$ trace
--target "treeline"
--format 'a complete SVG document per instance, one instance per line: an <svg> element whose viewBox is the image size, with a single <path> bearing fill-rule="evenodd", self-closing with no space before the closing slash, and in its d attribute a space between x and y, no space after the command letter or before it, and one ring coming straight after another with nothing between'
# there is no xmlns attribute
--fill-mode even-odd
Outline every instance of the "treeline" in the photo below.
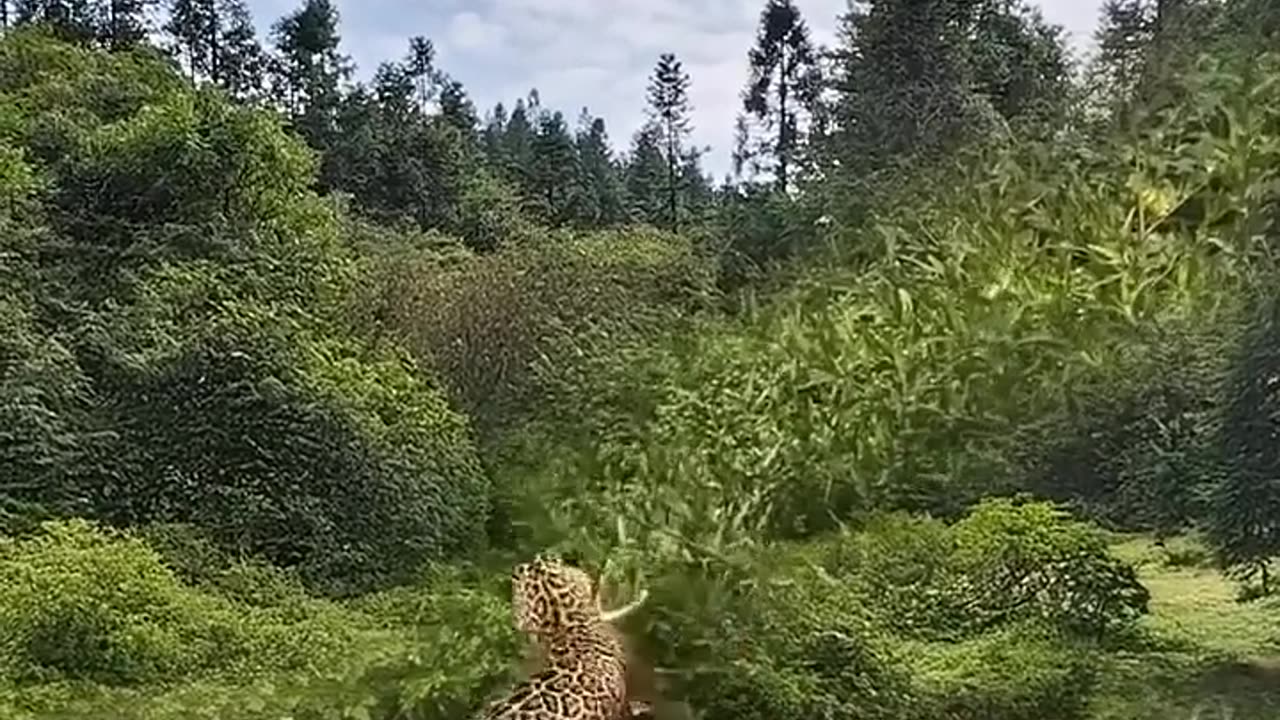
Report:
<svg viewBox="0 0 1280 720"><path fill-rule="evenodd" d="M1008 123L1060 123L1068 108L1069 62L1058 32L1020 3L986 2L916 13L889 3L860 4L842 19L843 37L836 48L815 47L799 11L790 0L769 0L762 9L755 46L745 53L746 82L733 152L733 175L716 184L703 171L689 115L690 78L672 53L657 57L645 97L636 97L650 118L621 152L612 145L604 119L587 112L567 113L542 106L536 90L510 104L500 103L481 117L462 84L438 66L430 38L409 38L405 57L381 63L367 82L353 82L355 67L342 51L339 13L329 0L311 0L272 24L269 39L259 39L243 0L174 0L159 6L144 0L124 2L5 0L4 27L43 24L64 40L114 50L154 45L192 80L221 87L239 102L275 108L321 157L320 190L348 194L361 212L383 223L405 222L459 236L472 248L489 252L519 234L524 222L553 227L599 228L640 222L673 229L714 226L722 237L748 203L759 216L753 224L786 222L767 209L768 196L793 197L835 179L861 181L905 154L930 153L962 139L985 135ZM792 254L806 238L763 240L749 228L733 228L725 248L750 265L762 265Z"/></svg>

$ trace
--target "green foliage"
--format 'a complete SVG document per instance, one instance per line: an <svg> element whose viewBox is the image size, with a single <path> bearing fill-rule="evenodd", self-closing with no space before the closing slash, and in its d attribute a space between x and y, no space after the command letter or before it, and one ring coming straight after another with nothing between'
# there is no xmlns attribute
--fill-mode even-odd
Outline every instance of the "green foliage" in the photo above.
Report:
<svg viewBox="0 0 1280 720"><path fill-rule="evenodd" d="M342 627L351 620L338 615L314 614L315 608L298 608L305 619L290 619L291 613L278 608L253 611L218 598L198 593L181 584L155 553L139 541L100 530L82 521L45 525L37 535L0 541L0 610L6 631L0 644L0 676L9 681L89 680L107 685L124 685L190 677L228 670L250 674L267 670L298 668L334 655L349 639Z"/></svg>
<svg viewBox="0 0 1280 720"><path fill-rule="evenodd" d="M1099 536L1047 504L992 501L953 526L922 518L884 517L864 528L816 543L740 550L693 565L682 562L647 568L654 594L645 631L658 664L679 670L672 690L709 717L941 718L978 716L995 718L1080 717L1097 668L1088 639L1128 632L1145 606L1147 596L1128 566L1113 558Z"/></svg>
<svg viewBox="0 0 1280 720"><path fill-rule="evenodd" d="M1269 592L1269 572L1272 561L1280 552L1280 544L1275 526L1280 495L1280 459L1274 443L1274 430L1280 410L1271 378L1275 376L1280 347L1279 300L1269 293L1257 302L1232 369L1222 421L1221 448L1225 467L1223 480L1215 489L1208 526L1209 536L1221 563L1247 580L1259 580L1262 594Z"/></svg>
<svg viewBox="0 0 1280 720"><path fill-rule="evenodd" d="M1196 322L1193 328L1170 328L1153 337L1135 333L1133 350L1093 381L1076 385L1072 403L1061 412L1022 430L1029 485L1039 493L1062 500L1089 516L1112 527L1173 533L1196 524L1206 516L1208 496L1223 472L1218 444L1225 376L1231 349L1237 343L1237 321L1234 308L1225 308L1218 318Z"/></svg>
<svg viewBox="0 0 1280 720"><path fill-rule="evenodd" d="M940 159L962 144L1001 137L1014 125L1053 129L1069 97L1069 69L1060 29L1050 27L1024 2L933 0L912 3L899 0L870 0L851 4L849 13L842 18L842 41L838 49L837 87L841 89L832 112L839 122L825 149L831 171L858 178L889 169L902 158Z"/></svg>
<svg viewBox="0 0 1280 720"><path fill-rule="evenodd" d="M228 331L137 368L123 368L111 382L108 400L119 438L107 474L88 488L95 514L118 523L189 522L209 529L223 546L259 554L283 566L295 567L314 585L344 592L399 577L425 559L475 545L485 518L487 489L469 442L466 424L394 357L359 358L349 346L334 341L303 344L300 357Z"/></svg>
<svg viewBox="0 0 1280 720"><path fill-rule="evenodd" d="M1274 167L1274 84L1228 63L1186 80L1204 102L1165 113L1165 127L1097 149L1036 144L986 151L922 201L881 212L859 234L864 262L852 269L812 274L758 313L665 346L642 375L630 367L612 377L618 394L649 398L600 443L570 462L559 458L543 476L524 481L543 501L555 496L562 526L608 528L623 513L647 532L659 528L717 547L762 532L786 536L807 536L871 509L898 508L954 514L979 497L1026 486L1023 434L1033 424L1073 407L1075 391L1107 376L1124 359L1149 353L1134 335L1216 321L1245 285L1252 263L1263 255Z"/></svg>
<svg viewBox="0 0 1280 720"><path fill-rule="evenodd" d="M88 384L75 358L61 338L38 333L29 309L19 296L0 297L0 373L0 524L7 525L19 515L72 509L74 498L67 490L67 476L83 459L83 451L93 445L85 419Z"/></svg>
<svg viewBox="0 0 1280 720"><path fill-rule="evenodd" d="M6 278L0 306L16 333L5 337L2 389L7 432L0 454L6 513L23 508L92 516L120 524L181 520L208 528L224 547L254 552L301 571L314 586L343 592L399 577L425 559L475 545L486 520L488 492L465 420L448 407L429 376L416 374L400 352L350 323L350 293L361 266L341 235L340 210L310 193L314 167L310 153L267 110L239 107L215 90L185 88L168 65L137 51L107 57L59 45L36 33L16 33L0 42L0 61L8 70L2 91L18 110L5 113L4 136L19 142L41 187L20 226L4 240L24 271Z"/></svg>
<svg viewBox="0 0 1280 720"><path fill-rule="evenodd" d="M486 435L533 412L552 412L572 406L552 403L558 391L580 392L569 381L578 365L625 341L656 334L683 311L696 310L709 300L713 280L711 270L684 238L641 229L590 234L553 236L491 255L474 257L432 274L420 274L411 266L396 267L387 302L392 324L424 361L437 369L460 405Z"/></svg>
<svg viewBox="0 0 1280 720"><path fill-rule="evenodd" d="M958 644L934 645L923 648L917 664L924 692L935 708L933 718L997 718L1001 720L1073 720L1086 717L1087 700L1095 686L1097 673L1095 654L1056 635L1030 626L1015 626L986 634Z"/></svg>

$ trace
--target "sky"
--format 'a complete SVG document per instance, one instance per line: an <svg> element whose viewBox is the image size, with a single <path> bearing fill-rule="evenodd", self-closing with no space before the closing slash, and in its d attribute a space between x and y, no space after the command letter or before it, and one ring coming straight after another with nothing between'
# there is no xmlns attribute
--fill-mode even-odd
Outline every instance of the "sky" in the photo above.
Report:
<svg viewBox="0 0 1280 720"><path fill-rule="evenodd" d="M584 107L605 120L613 145L622 151L645 119L645 90L648 76L661 52L675 52L691 78L693 144L711 147L703 167L718 180L729 170L735 116L741 109L740 93L747 77L747 53L752 45L763 0L334 0L341 15L342 50L358 64L358 78L368 79L381 61L403 58L410 36L423 35L435 43L438 66L463 83L482 117L500 100L509 106L536 87L544 107L563 111L572 125ZM1076 50L1086 50L1103 0L1038 0L1046 20L1063 26ZM796 0L817 45L833 42L838 18L846 9L848 0ZM248 0L257 25L264 34L275 20L301 4L301 0Z"/></svg>

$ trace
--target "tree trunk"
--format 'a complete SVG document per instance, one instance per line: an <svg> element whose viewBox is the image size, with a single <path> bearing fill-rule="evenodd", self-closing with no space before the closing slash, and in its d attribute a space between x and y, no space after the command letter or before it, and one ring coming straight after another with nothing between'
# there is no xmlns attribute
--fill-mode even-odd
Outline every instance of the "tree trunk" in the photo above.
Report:
<svg viewBox="0 0 1280 720"><path fill-rule="evenodd" d="M667 159L668 181L668 207L672 232L678 232L678 216L675 166L676 160L675 156L676 152L675 131L674 124L668 121L667 136Z"/></svg>
<svg viewBox="0 0 1280 720"><path fill-rule="evenodd" d="M788 187L788 161L789 157L788 120L788 84L789 76L785 40L780 49L781 56L779 66L779 110L780 118L779 135L776 152L778 163L778 186L782 193L786 194Z"/></svg>

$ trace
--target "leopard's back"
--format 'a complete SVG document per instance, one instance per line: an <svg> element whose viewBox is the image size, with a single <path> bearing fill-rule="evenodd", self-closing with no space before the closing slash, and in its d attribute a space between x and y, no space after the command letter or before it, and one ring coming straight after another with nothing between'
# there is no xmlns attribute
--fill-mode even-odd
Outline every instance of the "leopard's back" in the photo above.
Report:
<svg viewBox="0 0 1280 720"><path fill-rule="evenodd" d="M484 711L483 720L621 720L626 706L626 650L619 633L602 613L593 583L584 572L554 560L539 558L518 567L513 574L513 604L518 628L533 635L541 647L544 666L531 677L518 685L505 697L490 704Z"/></svg>

